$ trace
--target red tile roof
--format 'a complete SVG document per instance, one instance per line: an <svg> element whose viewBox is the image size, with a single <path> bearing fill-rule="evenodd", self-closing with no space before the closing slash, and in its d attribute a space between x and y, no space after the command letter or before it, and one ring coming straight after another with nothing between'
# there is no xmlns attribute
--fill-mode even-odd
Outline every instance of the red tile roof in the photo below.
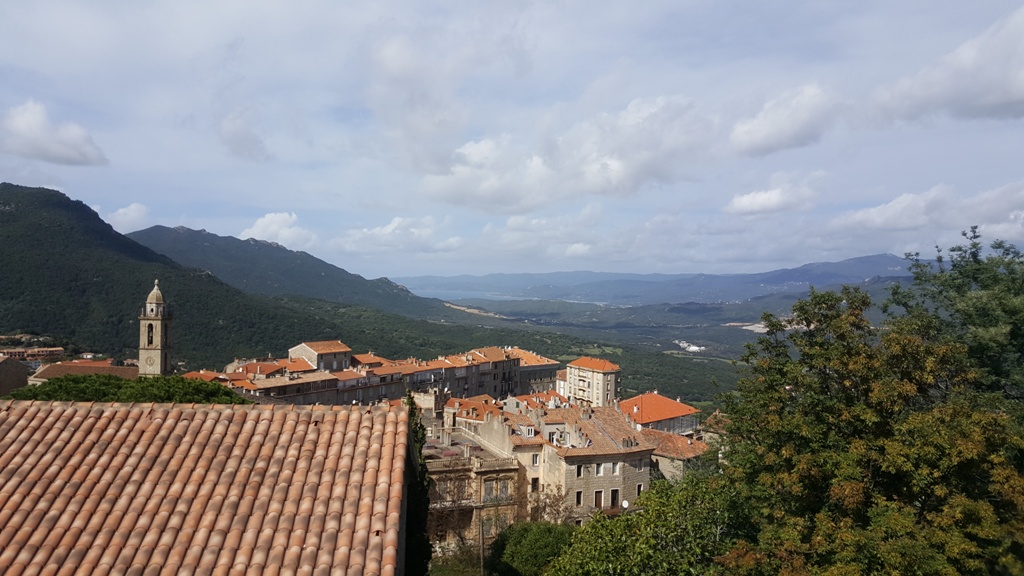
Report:
<svg viewBox="0 0 1024 576"><path fill-rule="evenodd" d="M111 366L69 363L58 363L41 367L31 378L45 380L70 375L111 375L130 380L138 379L139 375L139 370L137 366Z"/></svg>
<svg viewBox="0 0 1024 576"><path fill-rule="evenodd" d="M520 366L532 366L555 365L561 364L558 361L550 359L532 352L517 347L508 348L508 353L512 356L520 359Z"/></svg>
<svg viewBox="0 0 1024 576"><path fill-rule="evenodd" d="M303 342L302 344L308 347L316 354L324 354L346 352L351 351L351 348L338 340L330 340L326 341Z"/></svg>
<svg viewBox="0 0 1024 576"><path fill-rule="evenodd" d="M578 429L588 442L581 446L571 447L561 447L557 449L558 454L563 457L594 455L627 454L653 450L654 444L648 441L628 423L623 415L612 407L596 407L589 409L571 405L563 408L548 410L542 419L545 424L556 424L563 423L572 428Z"/></svg>
<svg viewBox="0 0 1024 576"><path fill-rule="evenodd" d="M644 425L683 416L693 415L701 411L696 408L660 395L655 392L648 392L620 402L620 410L636 423Z"/></svg>
<svg viewBox="0 0 1024 576"><path fill-rule="evenodd" d="M708 445L702 441L655 429L644 429L640 432L646 440L657 446L652 454L678 460L683 460L693 458L702 454L707 451Z"/></svg>
<svg viewBox="0 0 1024 576"><path fill-rule="evenodd" d="M177 573L305 573L396 574L398 564L405 462L407 454L408 412L404 407L262 406L67 403L0 401L0 564L8 574Z"/></svg>
<svg viewBox="0 0 1024 576"><path fill-rule="evenodd" d="M607 360L598 358L588 357L582 357L569 363L568 365L600 372L615 372L620 370L619 366Z"/></svg>

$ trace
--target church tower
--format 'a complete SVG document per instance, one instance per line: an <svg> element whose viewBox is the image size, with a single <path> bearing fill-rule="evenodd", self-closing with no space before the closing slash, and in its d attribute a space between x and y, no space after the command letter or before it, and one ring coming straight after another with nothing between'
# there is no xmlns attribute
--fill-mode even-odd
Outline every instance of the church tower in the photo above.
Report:
<svg viewBox="0 0 1024 576"><path fill-rule="evenodd" d="M139 371L139 376L153 376L170 374L170 367L168 349L168 328L171 318L156 279L154 286L147 299L140 318Z"/></svg>

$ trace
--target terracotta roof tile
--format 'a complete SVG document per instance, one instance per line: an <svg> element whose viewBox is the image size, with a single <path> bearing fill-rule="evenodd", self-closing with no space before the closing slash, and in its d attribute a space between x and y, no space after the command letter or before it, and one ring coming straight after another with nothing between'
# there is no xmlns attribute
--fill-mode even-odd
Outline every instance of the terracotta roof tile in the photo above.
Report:
<svg viewBox="0 0 1024 576"><path fill-rule="evenodd" d="M98 374L111 375L131 380L137 379L139 375L137 366L116 366L70 363L58 363L42 366L31 378L45 380L70 375L89 375Z"/></svg>
<svg viewBox="0 0 1024 576"><path fill-rule="evenodd" d="M266 573L289 572L392 573L396 570L409 416L404 407L250 406L79 403L0 401L0 564L9 573Z"/></svg>
<svg viewBox="0 0 1024 576"><path fill-rule="evenodd" d="M683 416L696 414L701 411L696 408L660 395L654 392L648 392L620 402L620 408L623 413L628 415L634 422L644 425Z"/></svg>
<svg viewBox="0 0 1024 576"><path fill-rule="evenodd" d="M302 345L304 345L311 349L315 353L320 354L324 354L346 352L350 352L351 348L346 345L342 342L338 340L330 340L326 341L303 342Z"/></svg>
<svg viewBox="0 0 1024 576"><path fill-rule="evenodd" d="M642 429L642 434L645 439L656 445L653 454L679 460L689 459L700 455L707 451L709 447L705 442L660 430L650 429Z"/></svg>
<svg viewBox="0 0 1024 576"><path fill-rule="evenodd" d="M565 446L558 448L558 453L563 457L614 454L626 454L653 450L654 445L633 428L621 413L613 407L603 407L585 408L571 405L566 407L546 411L542 419L546 424L562 424L579 430L580 434L586 438L586 442L577 446Z"/></svg>
<svg viewBox="0 0 1024 576"><path fill-rule="evenodd" d="M530 351L525 350L518 347L513 347L508 349L508 353L512 356L520 359L520 366L526 367L531 366L556 365L560 364L558 361L550 359Z"/></svg>
<svg viewBox="0 0 1024 576"><path fill-rule="evenodd" d="M615 372L620 370L619 366L607 360L598 358L588 357L581 357L569 363L568 365L591 370L603 372Z"/></svg>

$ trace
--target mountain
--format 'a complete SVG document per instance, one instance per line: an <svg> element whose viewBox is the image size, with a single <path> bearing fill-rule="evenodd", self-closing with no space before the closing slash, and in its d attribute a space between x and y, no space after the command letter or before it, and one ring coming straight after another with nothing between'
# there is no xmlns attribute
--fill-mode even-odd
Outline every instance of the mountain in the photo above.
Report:
<svg viewBox="0 0 1024 576"><path fill-rule="evenodd" d="M860 284L872 278L896 278L909 276L905 259L889 254L855 258L833 263L811 263L796 268L749 274L607 274L588 272L537 274L500 274L446 278L433 276L396 278L398 282L421 294L446 295L453 299L480 298L516 298L600 303L621 306L640 306L667 303L707 303L740 302L777 293L804 292L812 286L819 288L847 284Z"/></svg>
<svg viewBox="0 0 1024 576"><path fill-rule="evenodd" d="M185 266L207 270L226 283L245 292L270 296L296 295L350 305L360 305L419 318L433 318L450 315L452 310L436 299L422 298L385 278L369 280L323 261L305 252L293 251L275 243L253 239L244 240L181 227L154 226L147 229L127 234L129 238Z"/></svg>
<svg viewBox="0 0 1024 576"><path fill-rule="evenodd" d="M188 368L219 368L235 358L286 354L287 349L304 340L341 339L357 350L373 350L385 356L432 356L482 344L481 333L506 340L500 344L523 342L507 331L470 329L411 319L359 306L345 306L300 297L278 298L248 294L221 281L208 271L185 267L115 231L89 207L54 190L1 183L0 188L0 334L23 333L53 336L63 343L124 358L137 357L139 314L156 278L175 315L171 327L172 361L185 361ZM450 314L462 313L446 308Z"/></svg>

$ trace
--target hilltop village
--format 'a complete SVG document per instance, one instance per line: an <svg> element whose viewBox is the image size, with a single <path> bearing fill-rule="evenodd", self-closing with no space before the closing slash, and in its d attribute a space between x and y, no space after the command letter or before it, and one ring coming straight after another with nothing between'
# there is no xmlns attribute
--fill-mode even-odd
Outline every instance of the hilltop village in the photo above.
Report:
<svg viewBox="0 0 1024 576"><path fill-rule="evenodd" d="M300 407L333 407L354 412L401 410L405 398L411 398L426 431L423 453L430 479L427 530L435 554L444 554L465 545L488 546L505 527L524 520L538 520L581 525L598 513L618 515L657 478L680 475L689 460L707 451L697 409L653 392L620 400L621 367L603 358L580 357L565 364L517 347L484 347L429 360L384 358L370 351L358 354L340 340L300 342L289 349L287 357L236 359L221 370L196 370L180 376L224 386L259 405L277 411ZM130 379L172 374L173 314L156 282L139 315L139 359L122 365L91 359L46 363L60 352L54 348L9 350L0 367L18 364L25 383L35 386L52 378L70 375L105 374ZM27 363L39 366L30 376Z"/></svg>

